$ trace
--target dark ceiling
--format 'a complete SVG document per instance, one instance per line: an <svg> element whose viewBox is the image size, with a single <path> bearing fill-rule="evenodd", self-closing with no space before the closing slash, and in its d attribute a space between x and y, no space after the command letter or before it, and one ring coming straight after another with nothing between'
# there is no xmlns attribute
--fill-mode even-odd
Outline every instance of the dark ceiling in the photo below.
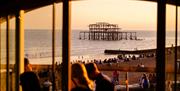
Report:
<svg viewBox="0 0 180 91"><path fill-rule="evenodd" d="M167 5L168 4L175 5L177 4L177 6L180 6L180 0L166 0ZM139 0L142 1L148 1L157 2L159 0Z"/></svg>
<svg viewBox="0 0 180 91"><path fill-rule="evenodd" d="M17 12L18 9L22 9L23 10L28 11L41 7L52 4L53 2L57 2L58 3L63 1L61 0L0 0L0 16L4 16L8 14L15 14L13 13Z"/></svg>
<svg viewBox="0 0 180 91"><path fill-rule="evenodd" d="M1 20L2 23L4 21L4 17L7 15L9 15L13 17L14 15L12 14L15 14L19 8L20 9L25 10L25 12L27 12L38 8L52 4L53 2L60 3L63 1L61 0L0 0L0 17L2 17ZM176 5L176 0L167 0L167 4L169 4ZM148 1L157 2L157 0L138 0L141 1ZM180 0L177 0L177 4L179 7L180 5ZM79 1L77 0L70 0L73 1Z"/></svg>

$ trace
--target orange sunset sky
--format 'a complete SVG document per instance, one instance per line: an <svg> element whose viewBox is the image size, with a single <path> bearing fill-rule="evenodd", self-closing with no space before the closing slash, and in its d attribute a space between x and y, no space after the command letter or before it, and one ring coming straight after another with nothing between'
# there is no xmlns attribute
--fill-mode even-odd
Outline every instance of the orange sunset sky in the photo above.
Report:
<svg viewBox="0 0 180 91"><path fill-rule="evenodd" d="M156 30L157 22L157 3L151 2L142 1L134 0L81 0L79 1L73 1L71 4L71 23L72 29L88 30L88 24L92 23L101 22L107 22L111 23L118 24L121 29L122 27L122 30ZM24 25L25 29L51 29L52 27L52 5L48 5L50 6L43 7L29 12L25 14L25 21ZM174 30L175 28L175 6L169 5L167 5L167 30ZM56 29L62 29L62 3L58 3L57 5L56 3ZM12 23L11 24L13 29L14 23L14 19L11 19ZM180 16L180 11L179 14Z"/></svg>

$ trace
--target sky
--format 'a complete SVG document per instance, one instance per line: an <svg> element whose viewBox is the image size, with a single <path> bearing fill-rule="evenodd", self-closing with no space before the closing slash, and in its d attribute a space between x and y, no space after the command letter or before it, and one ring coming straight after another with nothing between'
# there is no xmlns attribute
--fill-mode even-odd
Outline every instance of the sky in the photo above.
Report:
<svg viewBox="0 0 180 91"><path fill-rule="evenodd" d="M99 22L103 21L115 24L118 24L120 28L127 30L142 30L146 29L150 30L155 29L156 25L156 3L151 3L142 1L128 0L85 0L81 2L74 2L72 5L72 28L87 28L88 24L93 23Z"/></svg>
<svg viewBox="0 0 180 91"><path fill-rule="evenodd" d="M157 24L157 4L153 2L140 1L132 0L83 0L81 1L75 1L71 3L71 28L74 30L88 30L88 25L93 23L100 22L106 22L114 24L118 24L121 29L122 27L122 30L156 30ZM29 12L25 14L25 24L24 22L25 29L51 29L52 27L52 5L48 5L50 6L43 7ZM167 30L174 30L175 22L175 7L173 6L167 5ZM56 29L62 29L62 3L58 3L60 4L56 4Z"/></svg>

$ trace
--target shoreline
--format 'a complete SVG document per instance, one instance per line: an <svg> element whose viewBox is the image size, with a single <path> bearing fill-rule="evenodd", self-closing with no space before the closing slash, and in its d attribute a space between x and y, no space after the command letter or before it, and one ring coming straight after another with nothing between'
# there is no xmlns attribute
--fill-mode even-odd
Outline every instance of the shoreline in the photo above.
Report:
<svg viewBox="0 0 180 91"><path fill-rule="evenodd" d="M100 54L96 55L88 55L76 56L72 56L70 57L71 59L70 58L71 62L79 61L77 60L85 61L90 60L88 61L96 59L99 60L101 59L102 60L110 58L114 58L118 56L119 55L114 54L116 55L112 54L113 55L105 54ZM51 57L47 57L35 58L30 58L26 57L30 60L30 63L36 65L37 64L48 65L52 64L52 60L51 62L52 58ZM62 61L62 57L55 57L55 62L61 63Z"/></svg>

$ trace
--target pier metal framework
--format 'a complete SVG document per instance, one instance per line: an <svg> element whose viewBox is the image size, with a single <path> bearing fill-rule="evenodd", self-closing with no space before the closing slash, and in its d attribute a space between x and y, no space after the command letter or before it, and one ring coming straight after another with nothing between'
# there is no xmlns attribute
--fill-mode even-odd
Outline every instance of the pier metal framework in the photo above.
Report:
<svg viewBox="0 0 180 91"><path fill-rule="evenodd" d="M118 30L121 30L121 28L119 28L117 24L112 24L105 22L98 22L95 24L89 24L89 31L81 31L79 34L79 39L86 40L84 39L93 40L109 40L107 41L116 40L124 40L122 39L129 40L127 39L133 40L137 40L136 32L123 32Z"/></svg>

